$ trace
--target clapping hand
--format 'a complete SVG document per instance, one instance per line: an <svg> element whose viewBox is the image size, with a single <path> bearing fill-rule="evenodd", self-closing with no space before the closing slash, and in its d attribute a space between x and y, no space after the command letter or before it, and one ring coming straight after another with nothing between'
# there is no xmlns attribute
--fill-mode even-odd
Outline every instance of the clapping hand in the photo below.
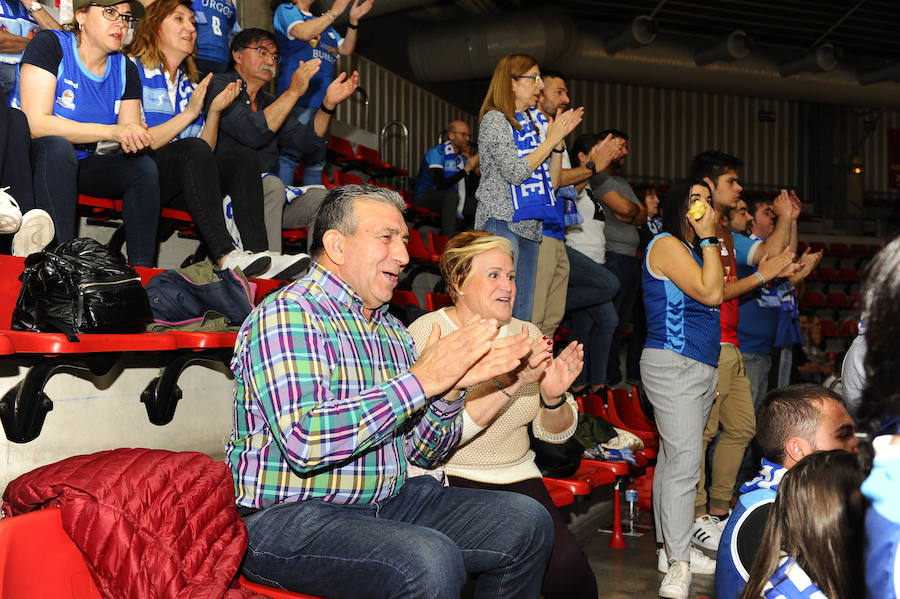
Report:
<svg viewBox="0 0 900 599"><path fill-rule="evenodd" d="M355 92L359 84L359 75L358 71L354 71L348 78L346 72L341 72L332 82L328 87L322 104L326 109L333 110L336 106L342 102Z"/></svg>
<svg viewBox="0 0 900 599"><path fill-rule="evenodd" d="M546 369L540 384L542 397L549 399L561 397L574 381L583 368L584 350L583 345L573 340L550 364Z"/></svg>

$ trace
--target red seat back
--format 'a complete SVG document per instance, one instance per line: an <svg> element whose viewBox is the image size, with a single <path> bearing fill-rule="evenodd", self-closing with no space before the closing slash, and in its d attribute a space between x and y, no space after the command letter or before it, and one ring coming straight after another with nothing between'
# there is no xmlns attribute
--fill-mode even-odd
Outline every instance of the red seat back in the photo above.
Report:
<svg viewBox="0 0 900 599"><path fill-rule="evenodd" d="M102 599L81 553L64 531L61 521L61 511L56 508L50 508L0 520L0 596L4 599L29 599L40 598L67 599Z"/></svg>
<svg viewBox="0 0 900 599"><path fill-rule="evenodd" d="M433 311L441 309L441 308L453 305L452 299L449 294L434 292L426 292L426 309L429 311Z"/></svg>

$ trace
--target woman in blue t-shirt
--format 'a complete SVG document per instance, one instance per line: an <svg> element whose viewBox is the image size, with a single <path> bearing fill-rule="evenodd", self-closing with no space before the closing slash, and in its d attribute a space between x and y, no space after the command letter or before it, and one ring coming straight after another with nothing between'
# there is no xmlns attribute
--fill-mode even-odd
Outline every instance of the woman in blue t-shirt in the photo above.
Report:
<svg viewBox="0 0 900 599"><path fill-rule="evenodd" d="M272 0L271 7L274 13L273 25L279 51L282 57L275 93L280 94L289 87L291 78L300 63L316 58L321 59L321 66L309 83L308 89L299 99L288 117L298 120L301 124L309 124L321 105L327 88L334 78L335 64L339 56L348 56L352 54L356 45L359 20L371 10L374 0L335 0L330 9L317 17L310 12L314 0ZM293 185L295 170L301 161L307 162L309 157L285 150L279 161L279 178L287 185ZM321 184L321 175L324 163L304 164L303 185ZM334 22L346 9L350 5L346 35L342 37L333 27Z"/></svg>
<svg viewBox="0 0 900 599"><path fill-rule="evenodd" d="M277 252L269 252L264 220L263 191L258 157L255 151L245 146L236 146L215 154L220 116L240 92L241 81L230 82L211 102L207 114L200 113L212 74L198 83L193 56L197 31L189 0L156 0L148 9L125 53L136 63L142 81L143 113L153 139L151 156L158 165L161 203L189 211L209 251L210 257L221 267L240 267L247 276L290 278L304 270L309 261L307 255L285 256ZM225 223L222 197L229 193L235 223L244 251L237 250Z"/></svg>
<svg viewBox="0 0 900 599"><path fill-rule="evenodd" d="M119 53L126 37L144 11L140 2L117 2L113 0L75 0L73 21L65 26L66 31L40 31L24 51L12 105L22 108L33 136L32 154L35 188L39 206L51 213L59 242L67 241L75 236L77 192L103 197L123 197L123 211L128 258L132 265L153 266L159 210L159 189L156 165L151 158L140 152L152 146L152 136L141 123L141 93L140 78L134 65Z"/></svg>
<svg viewBox="0 0 900 599"><path fill-rule="evenodd" d="M642 281L647 323L647 336L640 363L642 380L649 400L653 406L661 438L653 491L653 503L658 543L664 544L660 549L659 570L666 572L658 593L664 597L687 597L692 571L712 573L701 568L711 564L690 544L694 502L702 454L703 432L716 390L720 332L719 305L723 298L724 280L715 228L716 218L709 186L697 179L675 183L666 195L662 208L663 231L649 243L644 260ZM699 200L706 210L698 220L687 212Z"/></svg>

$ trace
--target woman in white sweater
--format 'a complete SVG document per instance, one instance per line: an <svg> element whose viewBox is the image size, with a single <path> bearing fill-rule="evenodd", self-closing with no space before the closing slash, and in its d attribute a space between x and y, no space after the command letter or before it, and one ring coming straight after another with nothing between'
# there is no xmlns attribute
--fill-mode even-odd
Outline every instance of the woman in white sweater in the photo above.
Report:
<svg viewBox="0 0 900 599"><path fill-rule="evenodd" d="M418 347L422 348L436 325L444 336L477 318L495 319L500 324L499 337L517 334L525 328L533 340L532 350L519 369L468 390L464 402L462 439L443 465L452 486L513 491L528 495L543 504L554 520L555 542L542 590L544 598L597 598L597 585L586 557L546 491L529 442L528 424L537 438L553 443L563 443L574 433L577 423L577 406L568 389L583 367L583 346L573 342L556 357L552 357L552 340L545 336L532 324L511 317L516 293L512 246L506 238L477 230L459 234L450 240L441 258L440 267L455 305L422 316L408 328Z"/></svg>

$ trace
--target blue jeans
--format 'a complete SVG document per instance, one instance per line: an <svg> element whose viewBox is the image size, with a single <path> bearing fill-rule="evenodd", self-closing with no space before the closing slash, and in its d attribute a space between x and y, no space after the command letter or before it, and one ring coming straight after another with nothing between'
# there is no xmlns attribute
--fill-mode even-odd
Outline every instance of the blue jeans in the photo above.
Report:
<svg viewBox="0 0 900 599"><path fill-rule="evenodd" d="M362 598L458 598L469 573L478 574L475 598L537 598L553 544L553 525L545 508L535 500L516 493L444 487L429 475L407 480L395 497L376 504L340 505L318 500L277 504L245 518L250 537L243 567L247 577L263 584L314 595Z"/></svg>
<svg viewBox="0 0 900 599"><path fill-rule="evenodd" d="M602 265L574 249L566 245L570 267L566 305L566 310L571 326L572 337L584 345L584 367L574 382L576 386L606 384L607 365L610 347L618 322L618 316L612 301L619 289L619 280Z"/></svg>
<svg viewBox="0 0 900 599"><path fill-rule="evenodd" d="M295 172L300 162L304 162L302 185L322 185L322 172L326 163L308 164L304 155L290 148L283 148L279 160L278 177L288 186L293 185ZM296 104L286 118L296 120L302 124L307 125L311 123L320 107L307 107Z"/></svg>
<svg viewBox="0 0 900 599"><path fill-rule="evenodd" d="M620 352L622 333L625 324L631 317L633 306L638 299L638 290L640 289L641 263L635 256L629 256L607 251L605 267L619 279L620 288L613 301L619 320L610 348L607 376L610 384L616 384L622 380L622 373L620 367Z"/></svg>
<svg viewBox="0 0 900 599"><path fill-rule="evenodd" d="M519 236L510 230L507 222L491 218L485 222L484 230L503 237L512 242L516 272L515 282L516 286L516 296L512 316L520 320L530 322L532 317L536 275L539 252L539 242L532 241Z"/></svg>
<svg viewBox="0 0 900 599"><path fill-rule="evenodd" d="M0 102L6 104L9 97L15 89L17 66L16 64L0 63Z"/></svg>
<svg viewBox="0 0 900 599"><path fill-rule="evenodd" d="M92 155L78 161L73 145L61 136L48 136L32 139L31 148L36 205L50 214L54 222L57 242L67 241L75 237L77 192L99 197L123 197L123 216L128 262L135 266L153 266L155 257L157 228L160 214L160 200L158 170L152 159L146 155Z"/></svg>

